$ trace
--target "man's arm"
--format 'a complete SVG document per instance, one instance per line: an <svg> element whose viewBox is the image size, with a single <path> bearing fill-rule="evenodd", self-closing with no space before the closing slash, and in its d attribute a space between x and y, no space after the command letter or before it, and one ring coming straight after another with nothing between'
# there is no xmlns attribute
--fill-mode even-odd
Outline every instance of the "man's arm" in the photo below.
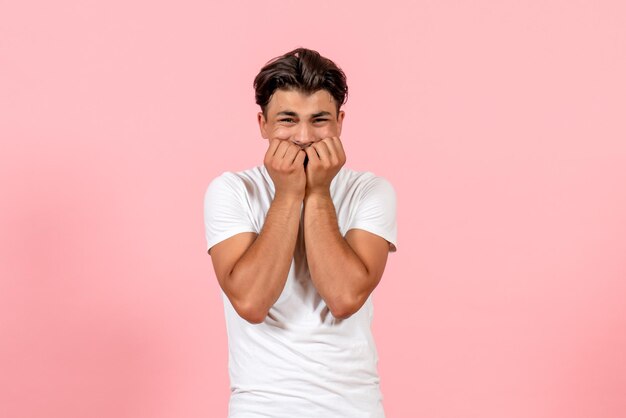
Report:
<svg viewBox="0 0 626 418"><path fill-rule="evenodd" d="M331 311L336 318L347 318L360 309L371 293L380 281L385 267L389 250L389 243L381 237L361 229L352 229L347 232L345 239L341 236L337 222L336 213L329 191L308 194L304 201L304 234L308 265L313 283Z"/></svg>
<svg viewBox="0 0 626 418"><path fill-rule="evenodd" d="M284 287L292 261L300 220L301 201L289 196L276 196L269 209L261 234L245 233L236 235L217 244L211 248L210 253L217 278L221 287L240 316L252 323L259 323L263 321L271 307L279 297Z"/></svg>
<svg viewBox="0 0 626 418"><path fill-rule="evenodd" d="M378 196L368 202L358 211L362 217L346 234L345 239L341 236L337 222L336 213L330 194L330 185L332 180L346 161L345 151L339 137L329 137L315 143L305 150L309 159L307 171L307 185L304 201L304 233L307 258L312 279L318 291L335 317L346 318L359 310L381 279L386 263L390 247L386 239L360 228L360 226L383 226L382 230L387 230L392 226L389 222L391 214L395 217L392 206L380 204Z"/></svg>
<svg viewBox="0 0 626 418"><path fill-rule="evenodd" d="M265 219L263 227L258 236L254 233L238 234L213 246L210 252L217 278L224 292L239 315L250 323L259 323L263 321L272 305L276 302L283 290L293 258L300 220L306 181L303 163L306 155L298 146L277 139L272 140L264 159L264 163L273 181L275 188L275 194ZM241 214L231 214L230 217L237 217Z"/></svg>

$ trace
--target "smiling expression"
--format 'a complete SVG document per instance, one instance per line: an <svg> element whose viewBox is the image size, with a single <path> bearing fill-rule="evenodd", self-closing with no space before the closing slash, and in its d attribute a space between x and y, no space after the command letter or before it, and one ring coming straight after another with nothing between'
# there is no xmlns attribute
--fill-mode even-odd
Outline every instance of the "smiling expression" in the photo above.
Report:
<svg viewBox="0 0 626 418"><path fill-rule="evenodd" d="M325 90L320 90L308 95L296 90L285 90L279 89L274 92L266 108L267 120L262 112L258 112L258 121L262 137L269 140L276 139L292 142L304 149L313 143L329 137L335 136L340 137L342 125L345 115L344 111L337 112L336 104L332 96Z"/></svg>

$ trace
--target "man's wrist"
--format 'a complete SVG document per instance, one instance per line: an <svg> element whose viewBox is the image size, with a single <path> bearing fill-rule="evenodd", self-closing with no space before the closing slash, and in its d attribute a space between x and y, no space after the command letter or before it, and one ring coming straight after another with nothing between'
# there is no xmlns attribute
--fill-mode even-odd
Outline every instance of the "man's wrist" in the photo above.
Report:
<svg viewBox="0 0 626 418"><path fill-rule="evenodd" d="M331 200L331 196L329 188L318 188L316 189L307 189L305 192L304 202L307 203L323 200Z"/></svg>
<svg viewBox="0 0 626 418"><path fill-rule="evenodd" d="M283 193L277 192L274 197L273 201L279 202L290 205L299 205L303 202L305 195L303 194L287 193Z"/></svg>

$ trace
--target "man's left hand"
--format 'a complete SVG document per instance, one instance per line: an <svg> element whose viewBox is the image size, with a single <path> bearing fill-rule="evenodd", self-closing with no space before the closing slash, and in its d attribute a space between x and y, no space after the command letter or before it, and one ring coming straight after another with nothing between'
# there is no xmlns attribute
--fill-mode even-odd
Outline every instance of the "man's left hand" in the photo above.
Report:
<svg viewBox="0 0 626 418"><path fill-rule="evenodd" d="M341 142L339 137L329 137L314 143L305 149L308 157L308 163L306 169L306 194L309 195L313 193L329 193L331 181L346 162L346 156Z"/></svg>

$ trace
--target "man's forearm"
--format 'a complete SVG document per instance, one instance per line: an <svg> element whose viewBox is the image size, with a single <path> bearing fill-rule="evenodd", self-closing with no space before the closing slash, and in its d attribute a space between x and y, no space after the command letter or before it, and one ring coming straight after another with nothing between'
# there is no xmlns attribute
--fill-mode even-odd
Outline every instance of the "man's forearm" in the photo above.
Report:
<svg viewBox="0 0 626 418"><path fill-rule="evenodd" d="M284 287L292 261L300 222L302 201L295 198L283 196L276 196L270 206L262 230L254 242L235 265L231 274L229 285L233 288L245 293L241 298L241 308L253 322L259 322L263 320L271 307L279 297Z"/></svg>
<svg viewBox="0 0 626 418"><path fill-rule="evenodd" d="M304 201L304 234L307 258L312 280L318 292L322 296L334 317L342 318L349 316L362 305L361 296L363 292L368 270L340 233L334 205L329 192L308 194Z"/></svg>

